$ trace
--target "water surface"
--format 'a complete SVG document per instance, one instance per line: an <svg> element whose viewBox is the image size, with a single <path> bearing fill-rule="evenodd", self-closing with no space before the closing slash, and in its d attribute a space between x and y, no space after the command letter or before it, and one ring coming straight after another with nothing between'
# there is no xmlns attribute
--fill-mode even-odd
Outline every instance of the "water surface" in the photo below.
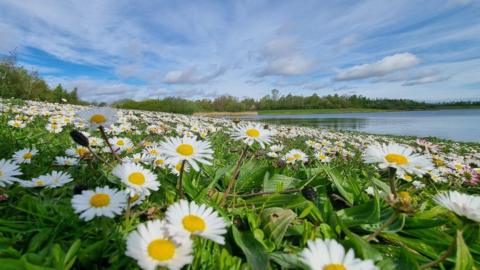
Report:
<svg viewBox="0 0 480 270"><path fill-rule="evenodd" d="M259 121L277 124L316 127L340 130L351 130L378 134L407 135L423 137L431 136L458 141L471 142L480 142L480 109L460 109L456 110L409 111L395 112L350 113L335 114L281 115L262 115L241 117L241 119Z"/></svg>

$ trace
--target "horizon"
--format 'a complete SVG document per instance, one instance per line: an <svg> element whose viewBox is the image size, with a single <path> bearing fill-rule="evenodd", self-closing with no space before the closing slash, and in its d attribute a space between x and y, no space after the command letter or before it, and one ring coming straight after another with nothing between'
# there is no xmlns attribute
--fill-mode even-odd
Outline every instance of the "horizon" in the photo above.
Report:
<svg viewBox="0 0 480 270"><path fill-rule="evenodd" d="M370 98L407 99L427 102L480 101L480 49L480 1L426 1L420 6L414 1L393 1L386 4L382 1L347 1L340 3L273 1L206 1L201 3L158 1L135 3L131 1L107 1L86 3L75 1L52 1L0 1L0 57L14 50L19 64L29 70L35 70L53 87L59 83L70 90L77 86L80 98L89 101L111 102L122 99L153 99L171 96L192 99L214 98L223 95L257 99L270 93L270 89L278 89L282 95L360 95Z"/></svg>

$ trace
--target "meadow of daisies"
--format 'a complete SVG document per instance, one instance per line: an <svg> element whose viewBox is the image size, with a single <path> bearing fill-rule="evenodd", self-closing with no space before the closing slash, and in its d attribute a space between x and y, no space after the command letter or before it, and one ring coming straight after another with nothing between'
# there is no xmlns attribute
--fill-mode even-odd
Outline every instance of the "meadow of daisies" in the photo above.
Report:
<svg viewBox="0 0 480 270"><path fill-rule="evenodd" d="M316 270L373 269L476 269L480 266L480 145L435 140L347 133L297 127L269 126L253 123L152 112L119 110L46 103L2 100L0 106L0 269L16 269L312 269Z"/></svg>

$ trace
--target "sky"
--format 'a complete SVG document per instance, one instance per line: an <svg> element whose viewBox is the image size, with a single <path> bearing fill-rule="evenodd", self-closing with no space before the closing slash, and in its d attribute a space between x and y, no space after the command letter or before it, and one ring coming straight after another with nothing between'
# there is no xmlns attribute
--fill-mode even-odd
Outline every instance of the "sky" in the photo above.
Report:
<svg viewBox="0 0 480 270"><path fill-rule="evenodd" d="M109 102L126 98L137 100L173 96L191 99L214 98L223 95L260 98L276 88L283 94L311 95L318 94L361 95L374 98L405 98L427 101L480 100L480 0L377 0L301 1L277 0L193 1L153 0L147 1L105 0L99 1L41 0L0 0L0 55L16 54L18 64L32 71L37 71L52 87L60 83L68 89L78 88L79 96L84 100Z"/></svg>

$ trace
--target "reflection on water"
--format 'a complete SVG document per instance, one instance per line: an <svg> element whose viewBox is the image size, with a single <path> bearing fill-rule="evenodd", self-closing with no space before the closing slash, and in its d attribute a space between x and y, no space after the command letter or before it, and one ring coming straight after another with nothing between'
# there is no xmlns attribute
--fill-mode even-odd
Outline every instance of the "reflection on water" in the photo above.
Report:
<svg viewBox="0 0 480 270"><path fill-rule="evenodd" d="M308 118L310 119L259 119L259 121L272 124L287 125L292 125L312 127L318 127L332 129L339 129L358 130L364 128L368 123L367 119L357 118L332 118L318 119L314 119Z"/></svg>
<svg viewBox="0 0 480 270"><path fill-rule="evenodd" d="M241 119L265 122L275 124L305 126L342 130L350 130L381 134L406 135L425 137L432 136L460 141L473 142L480 142L480 109L467 109L463 110L412 111L398 112L362 113L330 114L292 115L261 115L244 117Z"/></svg>

